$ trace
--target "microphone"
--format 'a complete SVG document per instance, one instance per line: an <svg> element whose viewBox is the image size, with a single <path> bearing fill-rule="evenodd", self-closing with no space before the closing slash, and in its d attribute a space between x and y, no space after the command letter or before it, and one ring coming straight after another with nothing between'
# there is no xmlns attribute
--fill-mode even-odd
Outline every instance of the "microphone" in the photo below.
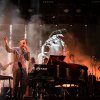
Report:
<svg viewBox="0 0 100 100"><path fill-rule="evenodd" d="M23 47L22 52L22 54L25 54L25 49Z"/></svg>

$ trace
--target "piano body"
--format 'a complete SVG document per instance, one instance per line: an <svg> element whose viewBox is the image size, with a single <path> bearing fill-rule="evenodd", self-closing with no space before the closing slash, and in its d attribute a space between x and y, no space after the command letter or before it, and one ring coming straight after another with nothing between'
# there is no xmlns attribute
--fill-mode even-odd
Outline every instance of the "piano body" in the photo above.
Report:
<svg viewBox="0 0 100 100"><path fill-rule="evenodd" d="M61 84L59 85L63 86L63 84L74 84L78 86L79 87L83 87L81 88L87 89L88 75L88 68L86 66L82 65L69 63L63 62L63 60L64 56L61 61L59 58L59 57L58 55L56 60L56 56L51 56L49 60L47 65L40 64L36 64L35 66L35 70L31 73L29 73L29 79L31 80L30 83L35 82L33 81L42 82L50 82L51 85L51 81L53 85L56 85L54 86ZM61 56L60 57L61 59Z"/></svg>
<svg viewBox="0 0 100 100"><path fill-rule="evenodd" d="M49 79L47 78L51 77L55 79L64 80L66 80L64 81L68 83L68 81L73 82L77 81L76 82L80 81L84 82L87 81L88 75L88 67L87 67L83 65L78 64L70 63L63 62L63 61L64 57L60 56L61 57L57 56L51 56L48 62L48 64L35 64L35 68L34 71L31 72L33 73L29 73L29 77L40 78L40 79L43 78ZM58 57L61 58L63 58L62 60L58 59Z"/></svg>

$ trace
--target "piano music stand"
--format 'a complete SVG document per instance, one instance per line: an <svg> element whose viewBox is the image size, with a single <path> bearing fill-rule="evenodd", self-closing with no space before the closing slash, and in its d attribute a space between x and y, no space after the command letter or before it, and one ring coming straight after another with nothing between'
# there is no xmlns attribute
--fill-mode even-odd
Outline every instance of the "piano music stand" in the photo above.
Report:
<svg viewBox="0 0 100 100"><path fill-rule="evenodd" d="M6 76L0 75L0 80L9 80L9 84L10 94L10 99L12 100L12 95L11 84L10 80L14 78L10 76Z"/></svg>

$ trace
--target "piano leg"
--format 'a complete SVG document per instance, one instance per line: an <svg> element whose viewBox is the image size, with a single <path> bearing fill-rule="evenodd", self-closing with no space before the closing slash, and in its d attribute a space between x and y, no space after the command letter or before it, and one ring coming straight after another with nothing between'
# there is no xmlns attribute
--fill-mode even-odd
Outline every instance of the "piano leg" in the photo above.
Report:
<svg viewBox="0 0 100 100"><path fill-rule="evenodd" d="M9 77L9 87L10 95L10 99L12 100L12 92L11 85L11 81Z"/></svg>

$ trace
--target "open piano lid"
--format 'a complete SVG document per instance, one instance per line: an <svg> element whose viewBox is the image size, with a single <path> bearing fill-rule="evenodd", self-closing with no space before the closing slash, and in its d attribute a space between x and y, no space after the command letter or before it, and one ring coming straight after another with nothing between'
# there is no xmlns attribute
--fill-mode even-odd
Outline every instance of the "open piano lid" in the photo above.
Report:
<svg viewBox="0 0 100 100"><path fill-rule="evenodd" d="M55 61L53 62L58 61L63 61L65 57L64 55L50 55L48 62L48 64L52 64L50 63L52 62Z"/></svg>

